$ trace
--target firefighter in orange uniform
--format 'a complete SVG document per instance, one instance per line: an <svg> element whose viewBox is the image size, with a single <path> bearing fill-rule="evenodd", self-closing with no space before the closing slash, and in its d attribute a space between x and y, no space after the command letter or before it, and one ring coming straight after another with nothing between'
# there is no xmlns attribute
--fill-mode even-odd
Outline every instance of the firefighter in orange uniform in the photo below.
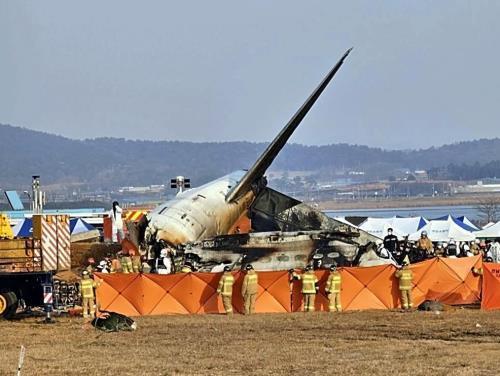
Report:
<svg viewBox="0 0 500 376"><path fill-rule="evenodd" d="M402 308L405 310L412 309L413 305L411 294L412 286L413 274L409 266L407 261L403 261L403 265L401 269L398 269L395 273L395 277L399 279L399 287L401 299Z"/></svg>
<svg viewBox="0 0 500 376"><path fill-rule="evenodd" d="M425 251L426 255L428 256L433 254L433 245L431 239L428 238L427 231L421 231L421 236L418 240L416 244L416 248L420 250Z"/></svg>
<svg viewBox="0 0 500 376"><path fill-rule="evenodd" d="M294 279L298 279L302 280L302 289L304 308L304 312L311 312L315 310L315 296L319 289L318 284L318 280L311 265L307 265L305 269L305 274L299 275L294 272L293 275Z"/></svg>
<svg viewBox="0 0 500 376"><path fill-rule="evenodd" d="M258 291L258 276L251 264L247 264L245 270L246 268L246 274L243 280L242 288L241 292L244 300L245 315L253 314L254 312L256 298Z"/></svg>
<svg viewBox="0 0 500 376"><path fill-rule="evenodd" d="M83 276L80 282L80 287L82 300L83 316L85 318L95 318L95 310L96 304L94 290L98 285L94 280L90 278L88 271L83 271Z"/></svg>
<svg viewBox="0 0 500 376"><path fill-rule="evenodd" d="M233 314L232 301L232 291L234 282L234 278L230 271L230 266L224 266L224 272L220 278L217 293L222 296L222 300L226 314L231 315Z"/></svg>
<svg viewBox="0 0 500 376"><path fill-rule="evenodd" d="M332 264L330 268L330 273L326 285L325 289L328 295L329 305L329 311L331 312L335 311L340 312L342 308L341 305L340 292L341 294L341 275L337 269L336 264Z"/></svg>

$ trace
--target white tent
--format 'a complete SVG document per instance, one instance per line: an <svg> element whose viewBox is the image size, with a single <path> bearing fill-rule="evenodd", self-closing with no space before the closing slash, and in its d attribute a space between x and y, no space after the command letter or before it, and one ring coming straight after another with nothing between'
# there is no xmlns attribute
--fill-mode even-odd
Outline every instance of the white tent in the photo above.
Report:
<svg viewBox="0 0 500 376"><path fill-rule="evenodd" d="M483 230L492 226L495 225L495 222L488 222L486 225L482 226L482 228Z"/></svg>
<svg viewBox="0 0 500 376"><path fill-rule="evenodd" d="M373 235L383 238L387 235L387 229L392 227L394 235L401 239L417 231L424 226L428 222L422 217L415 217L403 218L399 217L381 218L372 218L370 217L362 223L359 227L364 230Z"/></svg>
<svg viewBox="0 0 500 376"><path fill-rule="evenodd" d="M474 224L465 216L459 216L461 217L457 217L456 219L473 229L475 230L479 230L479 228Z"/></svg>
<svg viewBox="0 0 500 376"><path fill-rule="evenodd" d="M403 232L399 228L395 227L392 223L393 218L376 218L370 217L365 220L359 227L361 229L369 233L382 239L387 235L388 228L393 228L393 234L397 236L398 238L402 238L408 234Z"/></svg>
<svg viewBox="0 0 500 376"><path fill-rule="evenodd" d="M481 230L474 232L477 238L500 238L500 221L496 223L482 230Z"/></svg>
<svg viewBox="0 0 500 376"><path fill-rule="evenodd" d="M405 236L417 231L423 227L429 222L424 218L420 216L418 217L407 217L409 218L394 217L392 220L392 225L397 228L405 234Z"/></svg>
<svg viewBox="0 0 500 376"><path fill-rule="evenodd" d="M423 227L418 231L413 233L409 236L409 240L415 241L419 239L422 231L426 231L429 239L434 242L440 241L445 242L449 241L451 239L458 241L470 241L476 239L474 233L468 231L458 225L452 218L449 218L445 220L432 220Z"/></svg>

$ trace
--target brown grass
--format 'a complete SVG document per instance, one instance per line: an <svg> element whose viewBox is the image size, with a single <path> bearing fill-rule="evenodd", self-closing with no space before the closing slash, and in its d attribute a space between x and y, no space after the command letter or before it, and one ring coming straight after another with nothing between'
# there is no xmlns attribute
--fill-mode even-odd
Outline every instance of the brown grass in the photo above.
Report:
<svg viewBox="0 0 500 376"><path fill-rule="evenodd" d="M138 328L137 332L103 333L82 325L82 318L58 318L57 324L51 325L38 324L33 318L12 322L0 322L0 374L15 374L20 344L24 344L27 349L23 375L181 375L296 374L318 375L331 374L354 375L397 375L401 374L424 375L467 375L496 374L500 366L500 312L485 312L477 310L461 309L438 314L430 312L365 311L336 314L321 313L267 314L228 317L221 315L167 316L137 318Z"/></svg>

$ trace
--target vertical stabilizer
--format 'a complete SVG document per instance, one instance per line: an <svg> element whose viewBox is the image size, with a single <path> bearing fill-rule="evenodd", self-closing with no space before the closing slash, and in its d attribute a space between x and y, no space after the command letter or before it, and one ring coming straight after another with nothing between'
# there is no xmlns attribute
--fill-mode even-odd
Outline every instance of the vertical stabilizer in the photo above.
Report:
<svg viewBox="0 0 500 376"><path fill-rule="evenodd" d="M253 183L262 177L270 165L311 108L329 83L341 66L346 58L352 50L352 48L347 51L337 63L329 72L322 81L305 102L294 115L273 141L266 149L255 163L246 173L236 186L233 187L226 196L226 201L229 202L237 199L250 190Z"/></svg>

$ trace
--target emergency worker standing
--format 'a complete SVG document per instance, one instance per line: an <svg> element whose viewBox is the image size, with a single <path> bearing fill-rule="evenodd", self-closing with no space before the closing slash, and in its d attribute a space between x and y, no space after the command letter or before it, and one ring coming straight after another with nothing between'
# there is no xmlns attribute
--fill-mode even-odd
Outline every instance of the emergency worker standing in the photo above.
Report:
<svg viewBox="0 0 500 376"><path fill-rule="evenodd" d="M411 294L412 286L413 274L409 266L407 261L403 261L403 265L401 269L398 269L395 273L395 277L399 279L399 287L401 300L402 308L406 310L411 309L413 305Z"/></svg>
<svg viewBox="0 0 500 376"><path fill-rule="evenodd" d="M393 230L392 228L388 228L387 233L389 234L384 237L383 242L384 248L390 252L394 257L398 250L398 240L397 236L393 234Z"/></svg>
<svg viewBox="0 0 500 376"><path fill-rule="evenodd" d="M302 289L304 308L304 312L313 312L315 309L315 298L316 294L319 289L318 284L318 280L311 265L307 265L305 269L305 274L299 275L294 272L292 276L296 279L302 280Z"/></svg>
<svg viewBox="0 0 500 376"><path fill-rule="evenodd" d="M255 303L258 291L258 276L251 264L247 264L245 270L246 268L246 273L243 282L241 291L244 301L245 315L254 314Z"/></svg>
<svg viewBox="0 0 500 376"><path fill-rule="evenodd" d="M330 272L329 276L327 280L326 287L325 289L328 295L329 305L329 311L331 312L335 311L340 312L342 308L341 305L340 293L341 291L341 276L337 269L336 265L334 263L330 268Z"/></svg>
<svg viewBox="0 0 500 376"><path fill-rule="evenodd" d="M427 236L427 232L422 230L420 239L417 241L416 246L417 250L425 251L426 255L432 255L433 251L433 247L432 242Z"/></svg>
<svg viewBox="0 0 500 376"><path fill-rule="evenodd" d="M458 251L457 246L454 240L452 239L450 239L448 245L446 249L445 255L450 258L456 258L458 254Z"/></svg>
<svg viewBox="0 0 500 376"><path fill-rule="evenodd" d="M480 243L479 239L476 239L475 241L471 243L470 250L474 256L478 255L480 253L480 249L479 244Z"/></svg>
<svg viewBox="0 0 500 376"><path fill-rule="evenodd" d="M117 243L121 243L122 240L124 240L123 222L122 217L122 209L117 201L112 202L112 208L109 213L109 217L111 218L112 226L112 242Z"/></svg>
<svg viewBox="0 0 500 376"><path fill-rule="evenodd" d="M121 266L119 258L121 258L121 253L120 251L117 255L113 256L111 260L111 264L110 273L115 273L121 270Z"/></svg>
<svg viewBox="0 0 500 376"><path fill-rule="evenodd" d="M95 306L96 304L95 299L94 288L97 287L97 283L92 279L91 279L89 274L86 270L82 272L83 276L80 282L80 285L82 301L83 317L86 318L95 318Z"/></svg>
<svg viewBox="0 0 500 376"><path fill-rule="evenodd" d="M445 255L445 249L444 251L442 242L438 242L436 246L435 254L437 257L441 257Z"/></svg>
<svg viewBox="0 0 500 376"><path fill-rule="evenodd" d="M160 252L160 258L162 259L162 263L164 266L166 270L166 274L170 274L173 273L173 268L174 264L172 261L172 257L176 255L175 250L165 246Z"/></svg>
<svg viewBox="0 0 500 376"><path fill-rule="evenodd" d="M492 262L496 263L500 263L500 239L498 238L496 238L494 242L491 244L489 249L487 253L487 256L491 257L493 260Z"/></svg>
<svg viewBox="0 0 500 376"><path fill-rule="evenodd" d="M120 261L123 273L133 273L132 260L129 254L130 251L124 250L122 252L122 256Z"/></svg>
<svg viewBox="0 0 500 376"><path fill-rule="evenodd" d="M224 272L220 278L217 293L222 296L222 300L226 314L231 315L233 314L232 301L232 291L234 282L234 278L230 271L230 266L224 266Z"/></svg>
<svg viewBox="0 0 500 376"><path fill-rule="evenodd" d="M131 261L132 269L134 273L139 273L141 270L142 263L141 262L141 257L138 255L137 255L135 250L131 250L130 249L129 254L131 257Z"/></svg>
<svg viewBox="0 0 500 376"><path fill-rule="evenodd" d="M151 267L147 260L146 256L142 256L141 259L142 263L141 268L141 272L144 274L149 274L151 271Z"/></svg>
<svg viewBox="0 0 500 376"><path fill-rule="evenodd" d="M85 270L91 275L92 275L95 270L95 259L93 257L89 257L87 260L87 265Z"/></svg>

